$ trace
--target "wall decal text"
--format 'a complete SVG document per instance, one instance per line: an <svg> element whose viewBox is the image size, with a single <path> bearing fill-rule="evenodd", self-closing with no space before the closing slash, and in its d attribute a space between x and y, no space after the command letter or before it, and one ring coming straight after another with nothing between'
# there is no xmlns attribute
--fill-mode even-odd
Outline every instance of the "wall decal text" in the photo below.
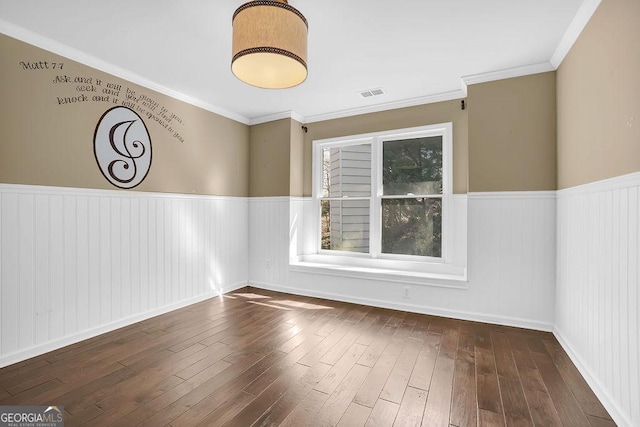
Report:
<svg viewBox="0 0 640 427"><path fill-rule="evenodd" d="M152 97L119 83L103 80L94 76L86 75L58 74L60 70L68 71L63 62L55 62L43 60L36 61L20 61L18 64L21 69L26 72L37 70L45 72L55 70L47 75L51 76L51 83L65 92L55 96L55 101L58 106L89 103L106 103L125 107L132 110L163 128L175 139L181 143L185 141L180 129L185 125L180 117Z"/></svg>

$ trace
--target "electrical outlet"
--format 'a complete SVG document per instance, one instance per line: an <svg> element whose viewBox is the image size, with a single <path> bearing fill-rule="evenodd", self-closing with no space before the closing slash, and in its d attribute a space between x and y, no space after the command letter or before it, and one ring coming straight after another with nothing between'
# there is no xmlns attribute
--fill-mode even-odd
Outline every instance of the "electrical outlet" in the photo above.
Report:
<svg viewBox="0 0 640 427"><path fill-rule="evenodd" d="M406 299L410 299L410 287L404 287L403 290L403 297Z"/></svg>
<svg viewBox="0 0 640 427"><path fill-rule="evenodd" d="M266 269L270 269L271 268L271 264L270 259L267 259L266 262Z"/></svg>

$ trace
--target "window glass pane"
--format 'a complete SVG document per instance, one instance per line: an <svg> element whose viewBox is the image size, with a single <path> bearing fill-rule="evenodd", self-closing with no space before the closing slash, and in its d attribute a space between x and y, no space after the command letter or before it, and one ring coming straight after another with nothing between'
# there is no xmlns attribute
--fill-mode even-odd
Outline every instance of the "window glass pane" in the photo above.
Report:
<svg viewBox="0 0 640 427"><path fill-rule="evenodd" d="M439 198L404 198L400 199L382 199L382 253L391 254L400 254L437 257L441 257L442 204Z"/></svg>
<svg viewBox="0 0 640 427"><path fill-rule="evenodd" d="M336 250L369 253L369 200L321 200L321 218L322 236L321 249Z"/></svg>
<svg viewBox="0 0 640 427"><path fill-rule="evenodd" d="M323 185L322 197L368 197L371 193L371 144L361 144L357 145L329 148L322 149L323 167L323 175L322 177Z"/></svg>
<svg viewBox="0 0 640 427"><path fill-rule="evenodd" d="M384 141L383 146L383 195L425 195L442 193L442 136L429 137L391 141Z"/></svg>

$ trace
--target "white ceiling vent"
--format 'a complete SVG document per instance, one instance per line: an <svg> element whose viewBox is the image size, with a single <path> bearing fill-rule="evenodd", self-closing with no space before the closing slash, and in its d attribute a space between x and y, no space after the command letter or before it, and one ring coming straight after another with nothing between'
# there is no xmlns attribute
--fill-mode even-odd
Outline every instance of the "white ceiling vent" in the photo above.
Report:
<svg viewBox="0 0 640 427"><path fill-rule="evenodd" d="M372 89L359 92L360 95L364 98L372 97L373 96L377 96L385 94L385 93L384 89L380 88L375 88L377 89Z"/></svg>

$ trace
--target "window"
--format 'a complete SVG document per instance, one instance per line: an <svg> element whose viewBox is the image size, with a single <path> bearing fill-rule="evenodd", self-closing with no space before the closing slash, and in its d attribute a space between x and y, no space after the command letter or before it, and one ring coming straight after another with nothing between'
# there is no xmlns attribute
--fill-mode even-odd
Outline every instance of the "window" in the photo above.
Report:
<svg viewBox="0 0 640 427"><path fill-rule="evenodd" d="M424 256L440 258L442 254L442 209L443 135L408 139L382 141L382 147L381 246L381 252L387 254L398 254Z"/></svg>
<svg viewBox="0 0 640 427"><path fill-rule="evenodd" d="M335 139L314 141L314 201L318 218L316 230L319 234L318 254L354 259L361 258L443 263L448 261L449 251L447 223L450 213L452 124L437 125Z"/></svg>

